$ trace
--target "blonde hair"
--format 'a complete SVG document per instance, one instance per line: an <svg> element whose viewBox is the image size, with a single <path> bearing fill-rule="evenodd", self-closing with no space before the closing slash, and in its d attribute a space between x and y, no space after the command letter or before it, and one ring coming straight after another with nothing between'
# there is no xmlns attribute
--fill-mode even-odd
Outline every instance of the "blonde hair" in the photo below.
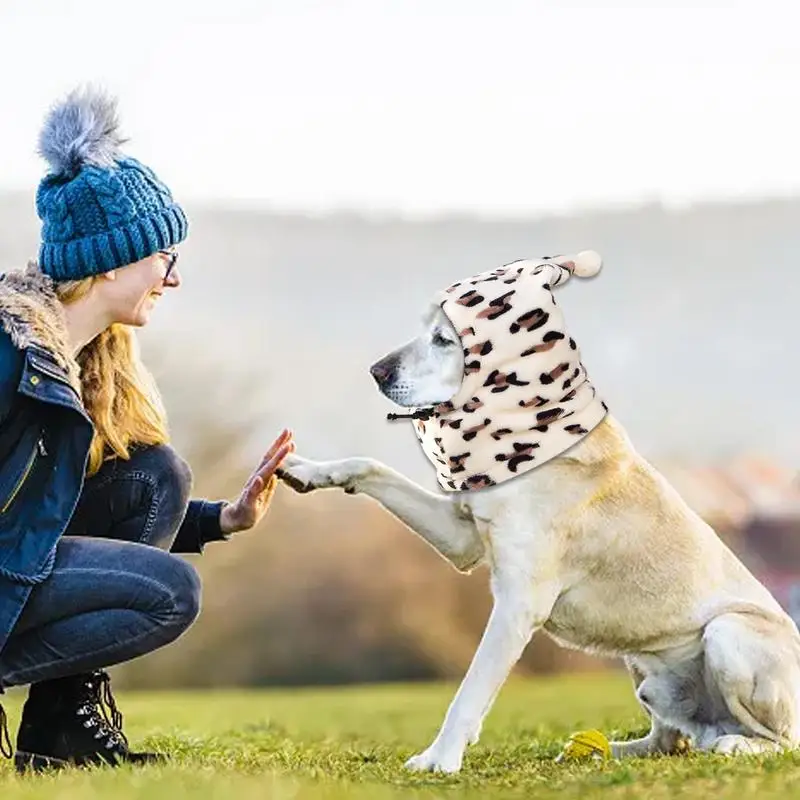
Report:
<svg viewBox="0 0 800 800"><path fill-rule="evenodd" d="M83 404L95 427L94 437L90 446L87 475L96 474L105 459L114 457L129 458L131 446L136 444L149 445L164 444L169 441L166 412L153 377L141 361L138 342L131 326L116 323L110 326L82 348L76 359L81 371L81 384ZM55 286L57 297L66 305L79 300L89 292L96 279L92 276L81 280L57 282Z"/></svg>

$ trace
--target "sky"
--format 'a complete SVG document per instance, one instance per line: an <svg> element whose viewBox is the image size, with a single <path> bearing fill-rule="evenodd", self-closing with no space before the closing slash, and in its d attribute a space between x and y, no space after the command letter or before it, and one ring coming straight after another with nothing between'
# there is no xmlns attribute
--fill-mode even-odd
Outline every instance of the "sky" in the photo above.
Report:
<svg viewBox="0 0 800 800"><path fill-rule="evenodd" d="M800 12L792 2L616 3L523 0L227 0L220 2L173 0L0 0L0 189L33 190L45 167L36 154L36 137L49 104L80 83L93 82L116 94L128 152L149 164L180 198L318 212L338 209L423 215L457 211L499 217L658 201L674 206L710 199L733 200L800 193L800 51L797 34Z"/></svg>

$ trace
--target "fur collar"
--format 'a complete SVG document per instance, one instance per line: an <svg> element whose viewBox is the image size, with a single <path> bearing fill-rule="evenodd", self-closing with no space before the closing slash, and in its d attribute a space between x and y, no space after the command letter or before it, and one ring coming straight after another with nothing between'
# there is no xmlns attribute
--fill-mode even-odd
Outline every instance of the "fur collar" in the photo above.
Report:
<svg viewBox="0 0 800 800"><path fill-rule="evenodd" d="M41 272L35 262L29 262L26 268L14 270L0 274L0 326L10 336L15 347L21 350L34 346L46 351L65 372L70 383L80 396L80 368L70 351L63 307L56 294L52 279Z"/></svg>

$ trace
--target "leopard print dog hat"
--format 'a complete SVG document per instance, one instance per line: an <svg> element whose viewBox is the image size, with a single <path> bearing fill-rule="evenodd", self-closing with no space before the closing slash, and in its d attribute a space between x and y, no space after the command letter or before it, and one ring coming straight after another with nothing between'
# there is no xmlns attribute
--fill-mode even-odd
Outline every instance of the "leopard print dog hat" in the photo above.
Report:
<svg viewBox="0 0 800 800"><path fill-rule="evenodd" d="M435 467L439 484L447 491L479 490L518 476L558 456L589 433L606 416L607 408L590 382L576 343L566 332L564 319L551 290L572 276L590 277L598 273L603 263L597 252L585 251L575 256L559 256L520 261L458 281L437 295L436 300L451 321L462 342L465 358L464 377L459 391L450 400L430 409L414 420L415 431L426 456Z"/></svg>

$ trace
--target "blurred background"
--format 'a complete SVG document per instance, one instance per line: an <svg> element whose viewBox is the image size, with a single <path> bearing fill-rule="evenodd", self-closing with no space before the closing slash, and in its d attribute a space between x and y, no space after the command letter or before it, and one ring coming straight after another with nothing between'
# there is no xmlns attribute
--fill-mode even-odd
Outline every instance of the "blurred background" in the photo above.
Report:
<svg viewBox="0 0 800 800"><path fill-rule="evenodd" d="M792 2L638 3L604 4L500 0L243 0L110 4L102 0L5 0L0 6L0 271L19 267L36 254L38 231L33 195L43 170L35 139L48 105L81 82L94 82L117 94L128 152L152 166L190 213L191 232L181 254L182 291L168 294L140 342L168 403L175 444L193 466L197 497L233 497L280 427L294 428L299 453L317 460L371 454L435 491L435 477L407 423L385 421L390 404L377 393L366 368L374 359L412 337L430 295L454 280L516 259L595 248L606 261L599 279L560 290L559 299L593 381L637 444L800 621L799 373L794 364L800 302L800 192L797 11ZM144 687L297 684L461 677L481 636L490 602L485 570L461 577L420 540L369 499L325 492L300 497L281 486L263 525L192 558L205 579L204 610L197 624L173 646L116 669L119 684ZM520 673L607 668L613 663L559 649L538 634L517 669Z"/></svg>

